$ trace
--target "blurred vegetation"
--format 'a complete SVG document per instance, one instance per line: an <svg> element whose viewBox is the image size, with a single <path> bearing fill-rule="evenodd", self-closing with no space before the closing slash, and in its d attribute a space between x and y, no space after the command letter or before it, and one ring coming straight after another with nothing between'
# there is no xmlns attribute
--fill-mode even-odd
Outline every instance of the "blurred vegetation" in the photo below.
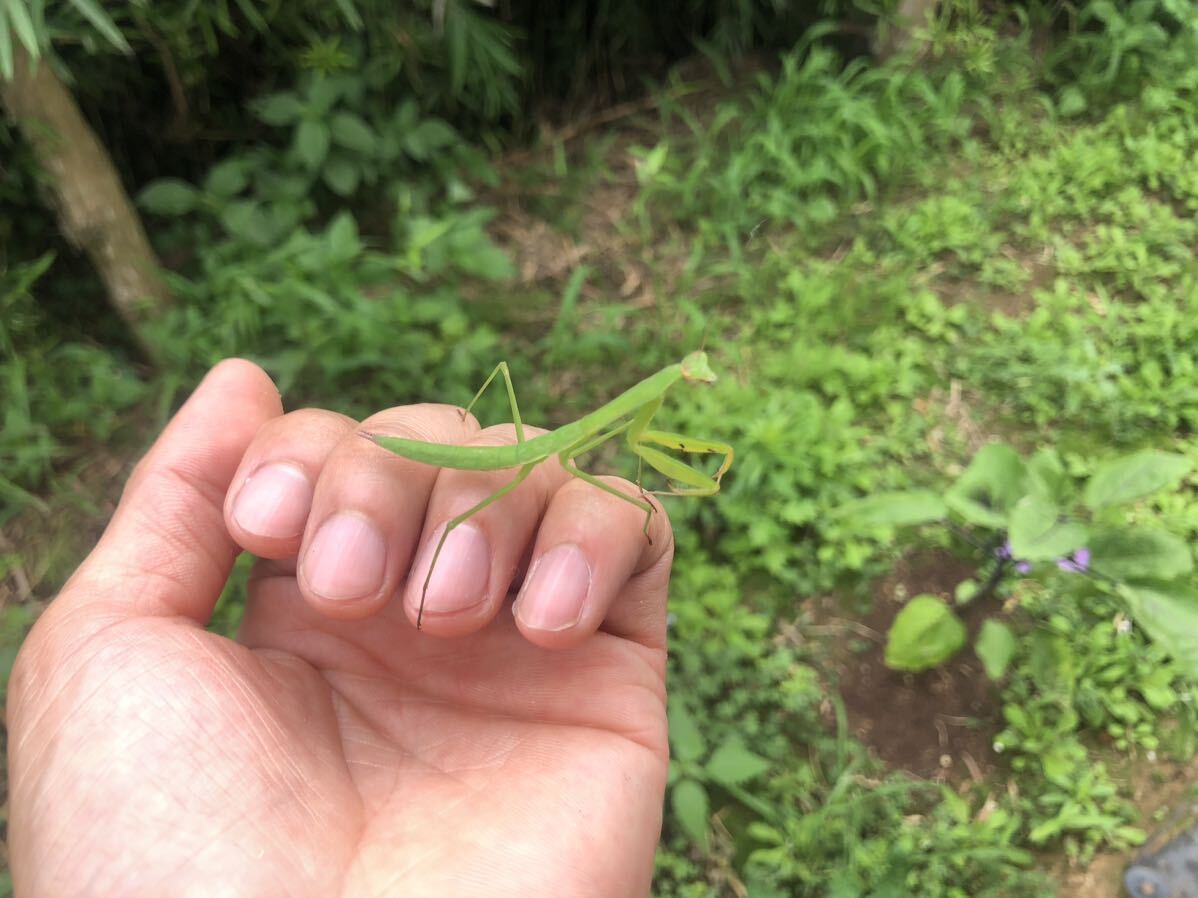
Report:
<svg viewBox="0 0 1198 898"><path fill-rule="evenodd" d="M149 366L42 202L47 177L9 123L0 118L0 517L8 649L78 561L111 504L113 482L209 364L229 354L255 358L277 379L289 407L316 403L358 416L406 401L468 398L499 357L511 361L527 419L560 424L704 341L722 378L714 388L671 396L669 427L732 442L738 459L719 499L671 506L679 543L672 599L671 730L675 758L655 887L657 896L1004 896L1048 894L1039 851L1081 861L1139 843L1155 809L1132 804L1134 769L1167 770L1194 754L1198 676L1182 645L1150 638L1124 593L1056 565L1024 576L970 529L855 520L841 512L861 498L920 488L942 496L988 442L1009 442L1026 459L1051 451L1067 489L1077 491L1116 455L1149 448L1196 460L1197 354L1198 10L1190 0L1092 0L1074 5L943 3L909 51L883 61L867 55L879 7L863 2L801 5L765 0L592 1L549 11L516 0L490 8L464 0L106 4L111 31L82 2L49 0L30 30L43 58L60 72L121 172L167 269L175 303L146 330L161 359ZM937 599L965 615L977 600L1009 635L982 648L994 677L993 760L982 775L921 779L885 768L855 736L838 684L846 670L882 647L831 633L827 615L860 619L863 598L894 607L907 598L877 585L921 550L959 557L977 570ZM1110 523L1168 533L1185 554L1167 611L1183 627L1197 614L1188 547L1198 529L1191 475L1107 513ZM230 633L240 616L237 577L213 625Z"/></svg>

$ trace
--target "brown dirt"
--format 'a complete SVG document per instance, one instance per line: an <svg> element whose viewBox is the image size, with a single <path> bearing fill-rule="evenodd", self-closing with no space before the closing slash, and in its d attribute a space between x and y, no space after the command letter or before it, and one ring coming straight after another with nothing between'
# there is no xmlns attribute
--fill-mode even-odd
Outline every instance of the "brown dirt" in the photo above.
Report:
<svg viewBox="0 0 1198 898"><path fill-rule="evenodd" d="M932 594L951 602L956 585L974 574L974 567L940 550L903 560L873 587L873 608L860 624L870 632L873 644L862 654L846 657L841 667L840 687L853 734L872 749L888 766L930 779L958 782L968 779L981 780L993 770L998 760L991 746L1002 725L997 694L971 647L983 620L994 613L994 605L983 600L957 610L969 629L969 647L940 668L914 675L888 669L883 662L884 635L906 599L922 593Z"/></svg>

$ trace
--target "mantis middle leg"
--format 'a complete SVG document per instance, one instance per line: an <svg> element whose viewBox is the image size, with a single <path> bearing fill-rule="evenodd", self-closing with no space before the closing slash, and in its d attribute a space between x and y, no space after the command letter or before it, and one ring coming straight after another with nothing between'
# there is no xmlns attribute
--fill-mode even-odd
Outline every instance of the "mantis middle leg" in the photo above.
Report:
<svg viewBox="0 0 1198 898"><path fill-rule="evenodd" d="M498 374L502 374L510 405L517 443L525 443L525 438L522 420L508 366L506 361L501 360L463 411L463 418L468 414Z"/></svg>
<svg viewBox="0 0 1198 898"><path fill-rule="evenodd" d="M632 424L631 419L604 433L592 438L587 438L559 453L559 460L567 473L592 485L599 489L633 505L646 514L643 533L650 542L649 529L654 509L651 503L643 499L637 499L614 487L594 475L581 470L573 459L595 448L602 443L626 431Z"/></svg>
<svg viewBox="0 0 1198 898"><path fill-rule="evenodd" d="M464 522L513 491L526 479L541 460L539 459L521 467L514 479L489 496L466 511L452 518L448 521L435 549L422 589L416 628L421 629L423 612L428 589L432 575L444 545L450 533Z"/></svg>

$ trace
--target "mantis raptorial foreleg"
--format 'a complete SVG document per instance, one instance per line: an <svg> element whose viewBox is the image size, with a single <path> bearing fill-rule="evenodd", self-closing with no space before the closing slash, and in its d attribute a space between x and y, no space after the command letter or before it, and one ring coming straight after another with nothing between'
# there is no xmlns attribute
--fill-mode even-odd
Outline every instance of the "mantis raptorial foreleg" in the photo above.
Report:
<svg viewBox="0 0 1198 898"><path fill-rule="evenodd" d="M535 462L524 465L510 482L471 508L449 520L437 544L422 587L421 599L417 619L417 628L421 626L424 605L432 575L444 545L449 535L456 527L513 491L528 477L537 464Z"/></svg>
<svg viewBox="0 0 1198 898"><path fill-rule="evenodd" d="M652 491L658 495L703 496L718 494L721 479L732 464L733 448L727 444L715 441L700 439L669 432L644 430L637 435L634 441L630 441L631 447L641 460L668 478L675 485L670 490ZM691 454L722 454L724 459L714 475L709 475L656 448L657 444Z"/></svg>

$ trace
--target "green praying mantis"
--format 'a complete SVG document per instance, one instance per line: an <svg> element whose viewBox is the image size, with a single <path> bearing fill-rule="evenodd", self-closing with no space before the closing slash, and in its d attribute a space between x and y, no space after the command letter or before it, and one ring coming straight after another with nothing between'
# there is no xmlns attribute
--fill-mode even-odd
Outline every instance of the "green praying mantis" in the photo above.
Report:
<svg viewBox="0 0 1198 898"><path fill-rule="evenodd" d="M539 464L556 455L567 473L637 507L645 513L644 533L647 539L654 507L643 498L634 497L579 469L573 460L622 434L643 470L645 464L667 477L671 489L652 492L665 495L707 496L716 494L735 456L731 445L649 428L668 390L679 382L710 384L717 380L704 351L696 351L639 382L595 411L543 435L527 440L507 363L500 361L463 412L464 418L498 375L502 375L510 404L516 443L497 447L475 447L430 443L376 434L365 435L383 448L412 461L454 469L484 471L519 468L513 480L447 523L438 542L423 585L416 627L421 628L426 595L432 574L448 536L457 527L516 489ZM718 454L724 456L716 472L711 476L667 453L662 448L688 453Z"/></svg>

